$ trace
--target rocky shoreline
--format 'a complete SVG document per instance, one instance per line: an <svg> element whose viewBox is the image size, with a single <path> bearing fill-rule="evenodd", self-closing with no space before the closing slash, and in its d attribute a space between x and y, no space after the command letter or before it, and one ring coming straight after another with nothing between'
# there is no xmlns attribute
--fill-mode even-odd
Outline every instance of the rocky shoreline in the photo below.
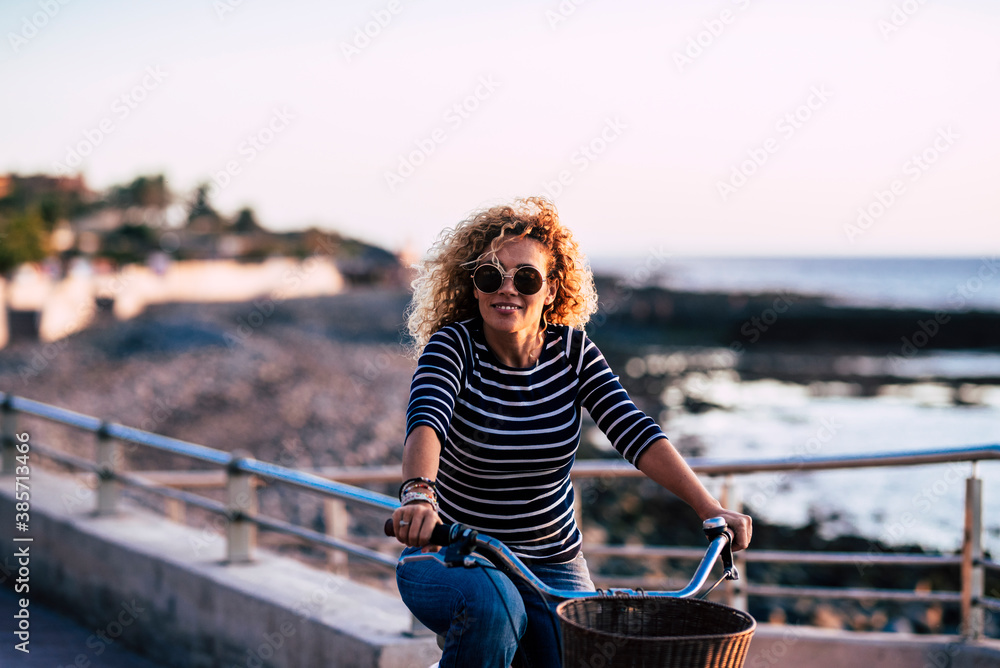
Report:
<svg viewBox="0 0 1000 668"><path fill-rule="evenodd" d="M772 350L788 349L830 352L865 352L910 357L920 351L970 349L1000 351L1000 313L966 310L949 312L914 309L865 308L832 303L828 299L783 292L750 294L699 292L675 292L653 287L632 288L607 278L597 278L602 309L588 329L595 341L603 337L631 345L655 342L660 344L728 347L737 352L755 349Z"/></svg>

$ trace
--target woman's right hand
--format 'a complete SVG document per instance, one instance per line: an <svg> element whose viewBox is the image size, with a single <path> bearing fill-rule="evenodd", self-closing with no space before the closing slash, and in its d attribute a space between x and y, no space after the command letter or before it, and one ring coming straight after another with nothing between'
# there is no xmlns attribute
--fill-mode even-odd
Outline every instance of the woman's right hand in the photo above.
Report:
<svg viewBox="0 0 1000 668"><path fill-rule="evenodd" d="M430 502L416 501L399 507L394 511L392 517L395 535L400 542L408 546L422 547L424 552L438 551L439 546L428 545L433 528L442 522Z"/></svg>

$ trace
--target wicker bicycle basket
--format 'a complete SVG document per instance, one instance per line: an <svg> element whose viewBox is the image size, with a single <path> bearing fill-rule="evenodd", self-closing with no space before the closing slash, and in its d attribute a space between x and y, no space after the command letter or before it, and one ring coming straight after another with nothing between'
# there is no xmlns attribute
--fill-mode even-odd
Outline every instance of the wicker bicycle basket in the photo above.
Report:
<svg viewBox="0 0 1000 668"><path fill-rule="evenodd" d="M631 596L587 598L565 601L557 607L562 632L563 664L566 668L641 668L739 668L743 666L756 625L755 620L747 613L719 604L697 599Z"/></svg>

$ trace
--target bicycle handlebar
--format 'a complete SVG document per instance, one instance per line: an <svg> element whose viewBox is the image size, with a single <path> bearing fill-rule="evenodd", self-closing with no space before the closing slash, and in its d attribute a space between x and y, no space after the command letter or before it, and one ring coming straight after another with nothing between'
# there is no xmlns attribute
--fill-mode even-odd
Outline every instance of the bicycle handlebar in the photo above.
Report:
<svg viewBox="0 0 1000 668"><path fill-rule="evenodd" d="M430 544L447 547L444 558L434 553L405 556L404 561L434 560L441 561L447 566L459 566L472 567L480 564L471 553L476 551L508 576L520 578L531 586L544 598L550 600L562 600L595 596L593 592L559 590L548 586L529 570L509 548L498 540L480 533L464 524L437 524L432 531ZM722 517L716 517L703 521L703 529L710 543L693 576L687 585L680 590L659 592L644 592L645 595L684 598L694 596L704 585L717 559L722 558L724 575L712 588L718 585L723 579L738 580L739 574L733 563L731 545L733 534ZM393 520L385 521L384 531L387 536L395 536ZM612 594L633 594L640 593L629 589L608 590Z"/></svg>
<svg viewBox="0 0 1000 668"><path fill-rule="evenodd" d="M460 524L442 524L438 523L432 531L429 544L445 547L451 544L460 531L465 526ZM394 523L392 519L387 519L384 526L384 532L386 536L395 537Z"/></svg>

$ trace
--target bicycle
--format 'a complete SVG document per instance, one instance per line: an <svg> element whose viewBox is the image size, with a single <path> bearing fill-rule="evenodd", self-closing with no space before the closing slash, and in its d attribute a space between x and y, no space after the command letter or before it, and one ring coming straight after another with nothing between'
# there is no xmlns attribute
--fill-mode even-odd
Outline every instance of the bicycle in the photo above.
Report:
<svg viewBox="0 0 1000 668"><path fill-rule="evenodd" d="M731 545L732 535L722 517L703 521L703 529L710 543L691 580L682 589L670 591L647 591L627 589L610 589L596 592L560 590L548 586L536 576L500 541L461 524L440 524L434 528L430 543L445 547L444 553L409 554L403 561L436 560L446 567L482 567L472 554L477 553L506 575L526 582L545 602L557 603L556 612L561 630L563 665L574 668L578 666L613 666L617 668L739 668L743 666L756 625L754 618L745 612L702 599L724 581L740 579L733 561ZM716 561L722 559L723 576L698 598L693 598L706 584ZM394 536L392 520L385 523L385 535Z"/></svg>

